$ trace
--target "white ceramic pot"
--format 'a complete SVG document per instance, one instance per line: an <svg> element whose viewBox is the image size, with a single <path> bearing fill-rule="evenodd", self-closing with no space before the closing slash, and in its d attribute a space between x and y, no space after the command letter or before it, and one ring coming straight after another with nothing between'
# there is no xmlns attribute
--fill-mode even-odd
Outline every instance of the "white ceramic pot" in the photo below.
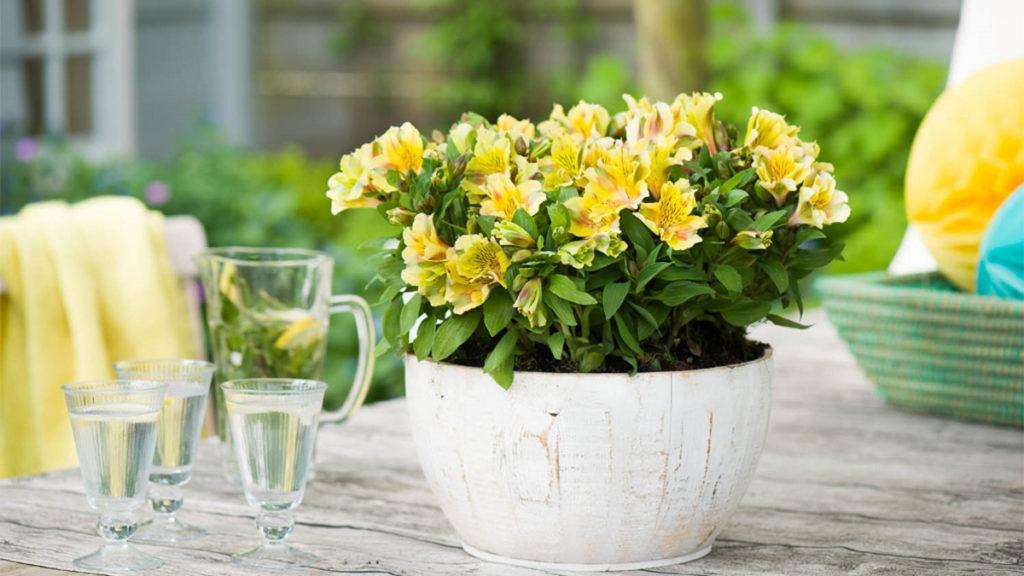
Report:
<svg viewBox="0 0 1024 576"><path fill-rule="evenodd" d="M516 373L512 387L505 391L480 369L406 358L406 390L414 437L425 476L447 517L463 541L466 551L483 559L540 568L592 570L640 569L695 560L710 552L712 543L737 507L752 478L763 446L771 403L771 350L761 359L743 364L703 370L636 374L598 374Z"/></svg>

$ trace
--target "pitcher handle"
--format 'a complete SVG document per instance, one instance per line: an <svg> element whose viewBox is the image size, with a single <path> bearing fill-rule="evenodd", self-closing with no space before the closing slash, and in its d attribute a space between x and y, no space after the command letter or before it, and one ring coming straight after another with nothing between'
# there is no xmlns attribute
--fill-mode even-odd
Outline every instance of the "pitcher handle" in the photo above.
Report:
<svg viewBox="0 0 1024 576"><path fill-rule="evenodd" d="M369 305L363 298L353 295L335 295L330 298L329 314L333 315L347 312L352 314L355 320L359 346L358 362L353 381L353 385L340 409L322 413L321 422L328 423L341 423L352 417L364 403L371 383L375 358L375 330Z"/></svg>

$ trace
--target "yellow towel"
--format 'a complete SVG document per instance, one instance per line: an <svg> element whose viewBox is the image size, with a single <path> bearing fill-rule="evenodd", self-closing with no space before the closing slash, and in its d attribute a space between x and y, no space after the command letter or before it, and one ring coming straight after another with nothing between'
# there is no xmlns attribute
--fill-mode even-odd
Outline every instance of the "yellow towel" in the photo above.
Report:
<svg viewBox="0 0 1024 576"><path fill-rule="evenodd" d="M61 385L76 380L113 378L112 361L136 357L197 357L185 301L169 261L164 238L163 215L149 212L138 200L125 197L99 197L71 206L59 201L29 205L14 217L0 218L0 277L6 285L6 293L0 297L0 478L75 466L76 456Z"/></svg>

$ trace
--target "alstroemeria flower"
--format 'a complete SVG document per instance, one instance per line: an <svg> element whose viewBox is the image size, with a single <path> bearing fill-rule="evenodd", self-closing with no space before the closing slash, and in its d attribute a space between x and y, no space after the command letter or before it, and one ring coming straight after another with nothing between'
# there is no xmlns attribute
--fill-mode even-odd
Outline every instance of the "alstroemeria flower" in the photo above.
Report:
<svg viewBox="0 0 1024 576"><path fill-rule="evenodd" d="M755 229L745 229L738 232L731 242L747 250L763 250L768 248L771 244L771 239L774 233L770 230L762 232Z"/></svg>
<svg viewBox="0 0 1024 576"><path fill-rule="evenodd" d="M640 102L627 98L627 104L636 108L631 110L633 116L626 125L625 129L627 143L636 144L644 140L668 138L678 141L681 137L697 137L697 128L687 121L683 108L679 106L675 111L669 104L662 102L652 104L644 97Z"/></svg>
<svg viewBox="0 0 1024 576"><path fill-rule="evenodd" d="M799 128L787 124L783 115L753 107L751 115L748 121L746 133L743 145L753 150L763 148L774 149L796 143Z"/></svg>
<svg viewBox="0 0 1024 576"><path fill-rule="evenodd" d="M404 175L409 172L418 173L422 167L424 149L423 140L417 129L410 122L405 122L399 127L391 127L378 140L384 167L389 169L393 169Z"/></svg>
<svg viewBox="0 0 1024 576"><path fill-rule="evenodd" d="M445 303L446 281L446 260L449 248L438 236L431 215L420 213L415 216L411 226L402 232L405 245L402 256L406 266L400 276L408 284L417 288L420 294L427 297L432 306L440 306Z"/></svg>
<svg viewBox="0 0 1024 576"><path fill-rule="evenodd" d="M477 138L473 153L466 167L462 188L467 191L469 200L474 203L478 203L487 195L482 189L489 175L496 174L509 174L512 164L512 145L508 138L493 130L481 128L477 130Z"/></svg>
<svg viewBox="0 0 1024 576"><path fill-rule="evenodd" d="M637 216L646 226L674 250L686 250L702 240L697 232L708 226L702 217L691 215L696 205L695 195L686 179L678 181L665 183L660 190L660 198L658 202L641 204Z"/></svg>
<svg viewBox="0 0 1024 576"><path fill-rule="evenodd" d="M721 93L696 92L691 94L680 94L672 104L674 113L696 129L696 137L707 145L711 153L717 152L717 147L714 138L714 105L723 98Z"/></svg>
<svg viewBox="0 0 1024 576"><path fill-rule="evenodd" d="M493 216L511 220L517 210L521 208L531 215L535 215L546 198L541 183L535 180L526 180L517 184L506 174L490 174L482 191L486 198L480 203L480 214L484 216Z"/></svg>
<svg viewBox="0 0 1024 576"><path fill-rule="evenodd" d="M513 139L521 137L525 140L530 140L536 138L536 129L532 122L527 119L519 120L507 114L502 114L497 120L494 126L498 132L510 135Z"/></svg>
<svg viewBox="0 0 1024 576"><path fill-rule="evenodd" d="M541 327L545 325L547 321L544 307L542 303L542 280L538 276L527 281L520 291L513 305L523 316L527 318L531 328Z"/></svg>
<svg viewBox="0 0 1024 576"><path fill-rule="evenodd" d="M337 214L349 208L374 207L380 203L379 195L393 192L397 189L388 182L383 172L377 168L379 161L373 156L373 145L368 142L352 153L342 156L339 163L340 170L329 178L327 196L331 201L331 213Z"/></svg>
<svg viewBox="0 0 1024 576"><path fill-rule="evenodd" d="M610 151L605 159L601 160L596 167L588 168L585 172L587 183L584 190L584 196L592 198L591 208L597 211L596 216L601 217L603 212L616 214L624 208L635 210L639 203L649 195L646 180L650 173L650 157L645 153L635 154L626 147L620 145Z"/></svg>
<svg viewBox="0 0 1024 576"><path fill-rule="evenodd" d="M448 250L446 267L448 275L448 284L446 288L446 301L453 305L453 312L458 315L479 306L487 299L492 284L505 285L504 276L510 264L509 259L500 245L492 240L478 234L461 235L457 240L454 247Z"/></svg>
<svg viewBox="0 0 1024 576"><path fill-rule="evenodd" d="M790 193L795 191L814 173L809 158L802 157L801 149L795 146L785 145L778 148L759 148L754 157L754 165L758 180L758 185L769 193L774 199L777 206L782 206Z"/></svg>
<svg viewBox="0 0 1024 576"><path fill-rule="evenodd" d="M544 186L551 191L561 187L580 183L583 168L581 163L582 149L581 141L566 134L559 134L551 140L550 155L541 159L539 167L541 172L544 176Z"/></svg>
<svg viewBox="0 0 1024 576"><path fill-rule="evenodd" d="M836 184L834 177L826 172L819 172L810 186L805 186L800 189L798 205L790 220L792 225L805 224L821 229L825 224L841 223L846 221L850 214L847 194L835 188Z"/></svg>
<svg viewBox="0 0 1024 576"><path fill-rule="evenodd" d="M549 119L538 126L539 131L546 136L553 137L563 130L567 130L570 134L580 136L585 139L596 138L606 135L611 118L606 109L599 105L588 103L582 100L566 113L560 104L555 104Z"/></svg>
<svg viewBox="0 0 1024 576"><path fill-rule="evenodd" d="M673 167L680 166L686 161L691 160L693 156L692 151L687 147L677 145L677 138L665 137L649 142L648 155L650 159L650 173L646 181L651 194L656 200L662 185L668 181L669 173Z"/></svg>
<svg viewBox="0 0 1024 576"><path fill-rule="evenodd" d="M620 232L618 213L610 211L608 207L603 204L593 195L585 195L568 199L562 204L568 209L571 218L570 233L577 237L586 238L604 234L605 235L617 236Z"/></svg>

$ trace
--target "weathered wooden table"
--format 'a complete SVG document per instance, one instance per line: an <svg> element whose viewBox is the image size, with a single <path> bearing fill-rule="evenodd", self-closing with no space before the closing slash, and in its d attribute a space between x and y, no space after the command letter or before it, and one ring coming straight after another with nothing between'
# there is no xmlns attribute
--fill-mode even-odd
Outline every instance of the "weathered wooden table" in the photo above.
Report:
<svg viewBox="0 0 1024 576"><path fill-rule="evenodd" d="M994 576L1024 573L1024 435L1018 430L968 424L899 412L884 406L823 317L816 315L817 326L804 332L762 327L756 335L776 346L776 387L771 428L757 475L741 507L709 556L689 564L643 572L673 574L758 575L884 574L903 575L973 574ZM531 575L545 572L483 563L465 554L432 497L420 472L407 424L404 401L393 401L366 407L349 425L322 431L317 476L298 511L293 541L323 558L316 567L289 572L294 574ZM0 482L0 574L58 574L71 568L71 559L95 549L101 541L94 531L95 513L87 507L77 470ZM214 445L202 448L194 481L187 487L183 517L210 530L208 538L180 545L144 547L167 562L154 575L255 574L229 563L230 556L258 543L252 516L237 487L222 480Z"/></svg>

